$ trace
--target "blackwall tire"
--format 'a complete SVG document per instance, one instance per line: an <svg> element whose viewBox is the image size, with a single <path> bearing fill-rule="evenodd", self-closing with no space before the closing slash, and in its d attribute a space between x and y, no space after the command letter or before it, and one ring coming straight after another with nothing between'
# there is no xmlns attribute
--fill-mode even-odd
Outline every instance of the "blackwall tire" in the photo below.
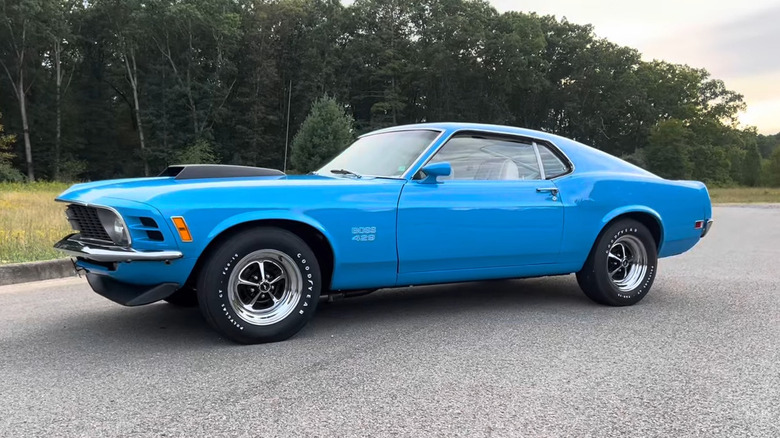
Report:
<svg viewBox="0 0 780 438"><path fill-rule="evenodd" d="M637 303L645 297L651 288L657 272L657 249L655 241L649 230L642 223L629 219L624 219L611 224L601 233L581 271L577 273L577 281L586 296L598 303L613 306L629 306Z"/></svg>
<svg viewBox="0 0 780 438"><path fill-rule="evenodd" d="M199 276L197 292L200 309L205 319L222 335L238 343L249 344L281 341L290 338L303 328L313 315L317 307L321 289L321 274L319 264L314 253L304 241L296 235L284 229L265 227L242 232L231 237L210 255Z"/></svg>

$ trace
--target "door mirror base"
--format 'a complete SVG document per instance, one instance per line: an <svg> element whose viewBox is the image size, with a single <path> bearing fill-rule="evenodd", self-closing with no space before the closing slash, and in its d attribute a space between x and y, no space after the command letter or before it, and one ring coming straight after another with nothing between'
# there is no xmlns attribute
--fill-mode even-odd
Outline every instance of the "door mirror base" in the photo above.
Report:
<svg viewBox="0 0 780 438"><path fill-rule="evenodd" d="M424 166L421 170L425 176L420 182L422 184L435 184L439 183L437 177L449 176L452 172L452 168L450 163L446 162L431 164Z"/></svg>

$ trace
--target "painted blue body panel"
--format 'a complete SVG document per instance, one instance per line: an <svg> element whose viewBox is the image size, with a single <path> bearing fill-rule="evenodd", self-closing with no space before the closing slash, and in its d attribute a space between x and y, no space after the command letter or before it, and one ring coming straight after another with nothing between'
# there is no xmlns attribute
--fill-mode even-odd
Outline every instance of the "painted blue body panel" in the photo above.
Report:
<svg viewBox="0 0 780 438"><path fill-rule="evenodd" d="M506 267L556 263L560 252L563 223L563 206L560 200L552 202L550 193L537 193L537 187L554 187L553 182L527 181L456 181L433 184L408 183L404 189L398 206L398 239L399 273L404 274L437 271Z"/></svg>
<svg viewBox="0 0 780 438"><path fill-rule="evenodd" d="M184 284L200 256L212 241L235 226L258 221L290 221L304 224L321 232L333 250L334 262L331 289L344 290L486 279L565 274L580 270L602 228L611 220L625 213L645 213L656 219L662 231L659 256L666 257L685 252L697 243L702 232L693 228L694 221L712 218L710 200L705 186L700 182L666 180L607 154L568 139L541 132L503 126L443 123L419 125L415 127L442 131L440 135L401 179L328 177L315 175L183 180L167 177L116 180L77 184L60 195L59 200L114 207L126 219L136 250L174 249L183 252L183 258L169 262L121 262L115 270L80 261L86 269L127 283L148 285L169 282ZM523 136L550 143L561 150L575 166L573 173L547 181L443 181L437 184L423 184L411 178L452 134L460 130L481 131ZM162 243L146 239L139 217L154 217L164 236ZM185 217L194 241L181 242L170 221L171 216ZM536 188L557 188L560 193L554 201L550 193L537 193Z"/></svg>

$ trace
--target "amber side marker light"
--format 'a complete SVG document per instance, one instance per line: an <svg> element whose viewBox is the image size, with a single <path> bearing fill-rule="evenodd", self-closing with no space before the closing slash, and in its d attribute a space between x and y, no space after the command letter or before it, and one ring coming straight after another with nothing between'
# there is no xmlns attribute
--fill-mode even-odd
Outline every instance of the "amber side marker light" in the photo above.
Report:
<svg viewBox="0 0 780 438"><path fill-rule="evenodd" d="M170 217L177 230L182 241L183 242L192 242L192 237L187 225L183 217L179 216Z"/></svg>

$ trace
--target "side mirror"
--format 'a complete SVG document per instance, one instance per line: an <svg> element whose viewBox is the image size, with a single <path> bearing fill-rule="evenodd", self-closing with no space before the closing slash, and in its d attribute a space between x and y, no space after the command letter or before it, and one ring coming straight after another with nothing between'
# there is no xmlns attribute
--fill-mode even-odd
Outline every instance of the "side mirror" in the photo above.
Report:
<svg viewBox="0 0 780 438"><path fill-rule="evenodd" d="M425 178L420 181L421 184L434 184L438 183L437 178L451 175L452 169L450 163L446 162L442 162L440 163L430 164L422 168L421 171L425 174Z"/></svg>

